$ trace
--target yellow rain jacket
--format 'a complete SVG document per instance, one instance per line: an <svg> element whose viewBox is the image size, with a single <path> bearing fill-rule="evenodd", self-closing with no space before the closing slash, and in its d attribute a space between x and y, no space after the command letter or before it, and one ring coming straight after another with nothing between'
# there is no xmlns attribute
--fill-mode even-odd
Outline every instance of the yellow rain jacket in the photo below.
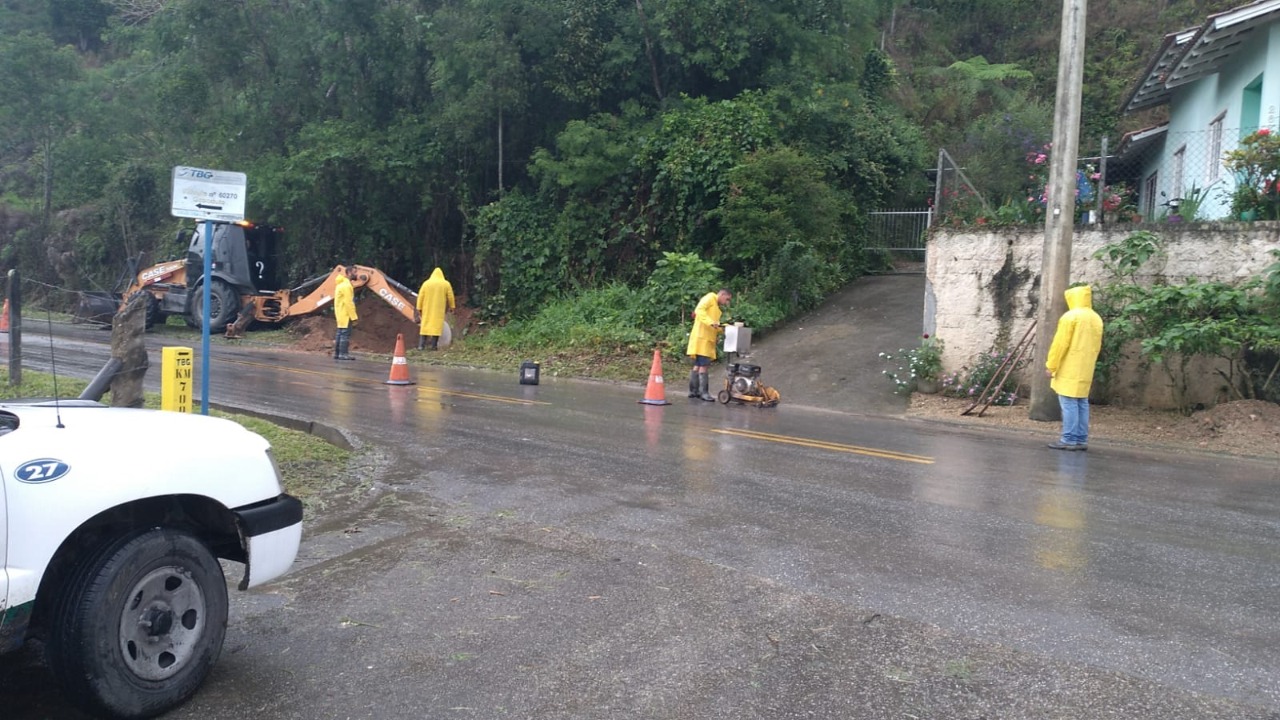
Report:
<svg viewBox="0 0 1280 720"><path fill-rule="evenodd" d="M426 281L422 284L417 297L416 307L420 314L420 335L441 336L443 329L445 311L455 309L455 296L451 285L445 278L441 269L437 266Z"/></svg>
<svg viewBox="0 0 1280 720"><path fill-rule="evenodd" d="M718 303L718 292L711 292L701 298L696 307L693 325L686 353L691 357L700 355L708 357L714 360L717 356L716 345L719 329L712 326L719 323L721 316L721 309Z"/></svg>
<svg viewBox="0 0 1280 720"><path fill-rule="evenodd" d="M1051 388L1062 397L1085 398L1089 396L1097 358L1100 351L1103 332L1103 323L1100 317L1091 307L1091 287L1086 285L1070 288L1065 291L1065 298L1069 309L1059 320L1046 360L1046 367L1052 374Z"/></svg>
<svg viewBox="0 0 1280 720"><path fill-rule="evenodd" d="M345 275L340 274L335 283L334 300L334 311L338 329L347 329L352 321L357 321L358 317L354 300L354 289L351 282Z"/></svg>

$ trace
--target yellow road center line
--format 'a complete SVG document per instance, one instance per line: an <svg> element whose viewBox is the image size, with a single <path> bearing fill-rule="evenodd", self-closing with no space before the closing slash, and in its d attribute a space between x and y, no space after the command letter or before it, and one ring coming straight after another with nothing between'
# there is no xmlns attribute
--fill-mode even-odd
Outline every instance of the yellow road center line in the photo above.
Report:
<svg viewBox="0 0 1280 720"><path fill-rule="evenodd" d="M508 403L524 405L551 405L552 403L544 401L538 401L512 398L508 397L462 391L448 390L432 386L419 386L418 390L424 390L446 395Z"/></svg>
<svg viewBox="0 0 1280 720"><path fill-rule="evenodd" d="M868 448L857 446L744 430L722 429L712 429L716 433L825 450L857 454L886 459L923 464L931 464L935 462L934 458L927 456L914 455L887 450Z"/></svg>
<svg viewBox="0 0 1280 720"><path fill-rule="evenodd" d="M268 363L233 359L221 359L217 361L266 368L298 374L314 375L346 381L374 385L382 385L381 381L358 377L351 377L329 372L282 366ZM513 398L472 392L449 390L432 386L415 386L415 389L431 391L439 394L474 399L486 400L521 405L552 405L548 402Z"/></svg>

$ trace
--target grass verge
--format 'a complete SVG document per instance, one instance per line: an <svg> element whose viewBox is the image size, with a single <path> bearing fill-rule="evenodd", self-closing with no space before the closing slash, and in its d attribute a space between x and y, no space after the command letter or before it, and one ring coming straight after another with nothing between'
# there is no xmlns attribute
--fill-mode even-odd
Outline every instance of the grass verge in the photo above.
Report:
<svg viewBox="0 0 1280 720"><path fill-rule="evenodd" d="M623 382L646 382L652 361L652 353L608 353L597 350L571 347L545 347L537 350L510 348L468 339L456 341L448 348L437 351L407 350L408 360L422 364L483 368L509 372L515 377L523 361L534 361L540 363L540 374L550 377L572 377ZM664 365L677 361L664 355Z"/></svg>

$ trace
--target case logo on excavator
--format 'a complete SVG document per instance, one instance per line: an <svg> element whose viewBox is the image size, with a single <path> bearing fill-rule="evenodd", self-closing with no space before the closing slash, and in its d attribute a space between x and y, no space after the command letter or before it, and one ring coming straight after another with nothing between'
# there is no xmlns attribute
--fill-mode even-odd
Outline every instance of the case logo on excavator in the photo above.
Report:
<svg viewBox="0 0 1280 720"><path fill-rule="evenodd" d="M402 311L408 305L404 301L392 293L386 288L379 288L377 291L378 295L384 299L388 303L397 309Z"/></svg>
<svg viewBox="0 0 1280 720"><path fill-rule="evenodd" d="M145 284L150 281L157 279L174 271L183 265L181 262L158 265L144 271L139 276L139 280L141 284Z"/></svg>

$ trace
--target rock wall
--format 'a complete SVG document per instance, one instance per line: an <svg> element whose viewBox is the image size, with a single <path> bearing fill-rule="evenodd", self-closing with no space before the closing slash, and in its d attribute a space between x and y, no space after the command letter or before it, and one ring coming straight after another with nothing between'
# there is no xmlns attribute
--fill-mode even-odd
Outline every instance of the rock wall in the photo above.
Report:
<svg viewBox="0 0 1280 720"><path fill-rule="evenodd" d="M935 228L927 244L924 330L944 339L946 349L943 361L946 371L956 371L984 352L1013 348L1034 321L1039 301L1043 228ZM1204 281L1239 281L1259 273L1276 260L1269 251L1280 246L1280 222L1144 226L1164 237L1166 257L1145 265L1136 277L1141 282L1180 282L1188 278ZM1119 225L1076 231L1072 245L1070 283L1102 284L1115 280L1092 255L1104 246L1122 240L1140 226ZM1111 389L1117 401L1163 407L1176 405L1166 373L1135 362L1125 366ZM1210 404L1220 399L1221 383L1211 382L1190 389L1191 402Z"/></svg>

